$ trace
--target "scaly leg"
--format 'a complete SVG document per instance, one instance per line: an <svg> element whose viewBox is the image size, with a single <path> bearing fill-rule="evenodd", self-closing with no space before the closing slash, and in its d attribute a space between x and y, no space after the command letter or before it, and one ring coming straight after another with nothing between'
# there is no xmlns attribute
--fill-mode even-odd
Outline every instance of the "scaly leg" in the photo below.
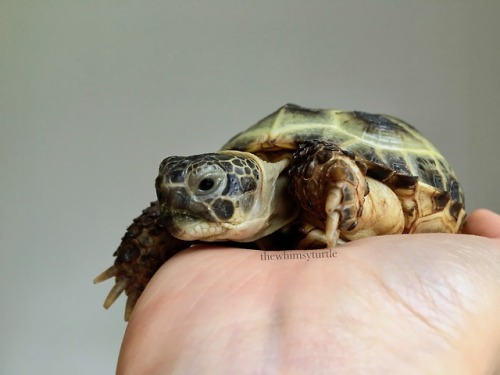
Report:
<svg viewBox="0 0 500 375"><path fill-rule="evenodd" d="M299 149L294 155L290 172L292 193L305 210L313 225L325 232L325 239L327 247L332 247L336 245L342 232L354 229L362 212L363 201L367 191L367 186L364 174L365 168L354 160L353 156L341 150L333 144L317 141L308 141L301 145Z"/></svg>
<svg viewBox="0 0 500 375"><path fill-rule="evenodd" d="M133 224L129 226L118 248L115 252L116 259L114 264L95 278L93 283L98 283L110 278L115 277L116 282L103 304L106 309L110 307L124 290L128 297L125 312L125 321L129 319L135 305L146 285L163 263L178 252L190 246L190 242L182 241L172 237L162 224L159 213L158 202L153 202L151 206L144 210L141 215L134 220Z"/></svg>

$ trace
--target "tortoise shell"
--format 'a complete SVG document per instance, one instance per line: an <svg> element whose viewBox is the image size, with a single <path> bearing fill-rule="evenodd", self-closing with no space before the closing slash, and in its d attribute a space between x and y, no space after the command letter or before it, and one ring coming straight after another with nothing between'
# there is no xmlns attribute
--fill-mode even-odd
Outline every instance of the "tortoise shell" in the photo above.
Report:
<svg viewBox="0 0 500 375"><path fill-rule="evenodd" d="M277 151L296 150L301 142L312 140L332 142L341 149L352 154L359 160L368 164L368 175L382 181L391 176L396 178L395 184L400 187L411 187L418 183L427 185L442 193L442 199L449 198L456 203L453 210L460 211L464 204L464 195L453 170L439 151L411 125L392 116L354 111L345 111L330 109L310 109L291 104L287 104L249 128L233 137L223 146L221 150L235 150L256 153L260 156Z"/></svg>

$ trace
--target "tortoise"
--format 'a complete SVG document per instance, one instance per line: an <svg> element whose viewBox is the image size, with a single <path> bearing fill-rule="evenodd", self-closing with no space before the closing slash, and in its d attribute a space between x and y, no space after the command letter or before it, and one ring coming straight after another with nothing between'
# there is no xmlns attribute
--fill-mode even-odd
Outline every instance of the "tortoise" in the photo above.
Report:
<svg viewBox="0 0 500 375"><path fill-rule="evenodd" d="M144 210L128 229L115 253L115 263L93 281L99 282L115 276L116 282L103 305L107 309L124 290L128 297L125 316L127 320L146 285L158 268L174 254L198 242L227 242L249 248L265 250L322 248L376 235L435 232L460 233L466 217L463 192L452 169L439 151L412 126L394 117L357 111L310 109L291 104L287 104L231 139L218 152L184 157L174 156L166 158L161 164L156 182L157 201Z"/></svg>

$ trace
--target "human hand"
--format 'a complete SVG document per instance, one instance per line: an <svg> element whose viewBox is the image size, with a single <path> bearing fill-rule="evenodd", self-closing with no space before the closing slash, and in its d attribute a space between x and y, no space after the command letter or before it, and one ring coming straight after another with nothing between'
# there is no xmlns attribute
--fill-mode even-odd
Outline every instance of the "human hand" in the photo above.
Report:
<svg viewBox="0 0 500 375"><path fill-rule="evenodd" d="M163 265L151 281L136 306L127 328L118 363L118 374L189 374L193 373L228 374L432 374L495 374L500 370L500 216L484 209L470 214L465 230L469 235L428 234L384 236L355 241L335 248L336 257L306 260L261 260L263 252L229 248L197 247L183 251Z"/></svg>

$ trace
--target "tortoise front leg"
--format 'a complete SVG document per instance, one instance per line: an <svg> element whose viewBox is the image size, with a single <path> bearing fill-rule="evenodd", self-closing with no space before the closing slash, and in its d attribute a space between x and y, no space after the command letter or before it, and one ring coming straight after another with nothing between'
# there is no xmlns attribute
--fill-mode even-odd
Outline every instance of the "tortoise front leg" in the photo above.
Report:
<svg viewBox="0 0 500 375"><path fill-rule="evenodd" d="M335 246L342 232L354 229L358 223L358 217L361 217L364 198L367 192L367 184L362 170L363 166L358 166L353 157L332 144L320 141L308 141L299 146L299 150L294 154L290 171L292 193L305 211L306 222L310 223L324 232L326 245L330 247ZM310 231L311 235L318 237L317 231Z"/></svg>
<svg viewBox="0 0 500 375"><path fill-rule="evenodd" d="M402 233L404 226L404 217L398 197L385 185L373 179L365 177L366 168L363 164L356 161L353 155L343 151L332 144L320 141L308 141L301 145L298 151L294 155L290 172L292 193L304 209L306 220L318 229L324 232L324 242L329 247L335 246L340 238L348 241L376 235L385 234ZM304 244L315 237L312 242L316 242L320 235L317 231L309 231L311 236L307 235Z"/></svg>

